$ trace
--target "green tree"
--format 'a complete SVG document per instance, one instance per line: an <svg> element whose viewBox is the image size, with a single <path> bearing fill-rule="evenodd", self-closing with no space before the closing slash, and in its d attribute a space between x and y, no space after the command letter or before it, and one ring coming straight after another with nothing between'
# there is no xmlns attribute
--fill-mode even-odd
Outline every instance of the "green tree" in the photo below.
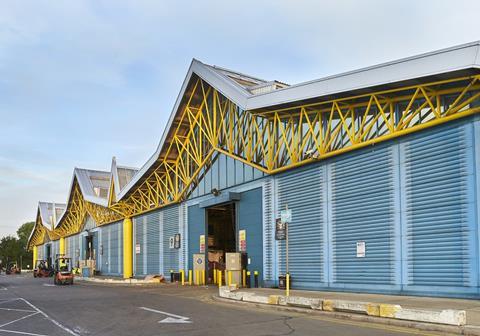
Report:
<svg viewBox="0 0 480 336"><path fill-rule="evenodd" d="M17 262L22 254L22 248L17 238L13 236L5 236L0 241L0 260L2 260L2 264L6 267L9 262Z"/></svg>
<svg viewBox="0 0 480 336"><path fill-rule="evenodd" d="M33 260L33 254L31 251L27 251L27 247L28 239L34 226L34 222L27 222L20 226L20 227L17 231L18 238L10 235L10 236L3 237L0 241L0 259L3 265L7 267L7 263L12 262L16 263L24 268L28 267L29 265L31 269L33 265L32 258Z"/></svg>
<svg viewBox="0 0 480 336"><path fill-rule="evenodd" d="M30 269L33 267L33 251L27 251L27 246L28 240L36 222L25 222L17 231L18 241L21 247L21 251L19 257L21 257L22 265L23 268L27 268L28 265Z"/></svg>

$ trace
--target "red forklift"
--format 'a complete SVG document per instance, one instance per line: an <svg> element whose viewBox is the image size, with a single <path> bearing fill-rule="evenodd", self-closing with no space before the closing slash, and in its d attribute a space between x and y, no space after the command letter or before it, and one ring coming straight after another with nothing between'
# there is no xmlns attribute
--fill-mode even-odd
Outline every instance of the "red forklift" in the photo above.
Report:
<svg viewBox="0 0 480 336"><path fill-rule="evenodd" d="M33 272L33 274L34 278L51 277L54 275L54 269L50 266L46 260L36 260L35 266Z"/></svg>
<svg viewBox="0 0 480 336"><path fill-rule="evenodd" d="M72 263L71 258L62 255L58 255L55 261L54 272L54 285L60 285L64 284L73 285L74 277L72 270Z"/></svg>

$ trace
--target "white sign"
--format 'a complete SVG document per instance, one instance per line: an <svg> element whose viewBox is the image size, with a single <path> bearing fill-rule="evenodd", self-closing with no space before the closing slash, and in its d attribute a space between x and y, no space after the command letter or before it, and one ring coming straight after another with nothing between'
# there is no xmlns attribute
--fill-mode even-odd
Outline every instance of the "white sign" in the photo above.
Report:
<svg viewBox="0 0 480 336"><path fill-rule="evenodd" d="M357 259L358 258L364 258L366 254L366 246L365 241L358 241L356 244Z"/></svg>
<svg viewBox="0 0 480 336"><path fill-rule="evenodd" d="M172 236L170 237L169 238L169 248L172 249L175 247L175 238L176 237Z"/></svg>
<svg viewBox="0 0 480 336"><path fill-rule="evenodd" d="M136 254L140 254L141 250L140 244L136 244L135 248L135 252Z"/></svg>
<svg viewBox="0 0 480 336"><path fill-rule="evenodd" d="M292 212L289 208L288 210L282 210L280 214L281 218L281 222L284 223L291 223L292 217Z"/></svg>

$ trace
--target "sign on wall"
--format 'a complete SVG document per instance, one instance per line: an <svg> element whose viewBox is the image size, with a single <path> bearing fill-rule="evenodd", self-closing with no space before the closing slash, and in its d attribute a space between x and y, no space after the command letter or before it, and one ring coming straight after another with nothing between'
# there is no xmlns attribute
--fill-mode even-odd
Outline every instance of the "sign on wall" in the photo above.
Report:
<svg viewBox="0 0 480 336"><path fill-rule="evenodd" d="M200 235L200 251L198 252L202 253L205 253L205 235Z"/></svg>
<svg viewBox="0 0 480 336"><path fill-rule="evenodd" d="M285 209L287 210L282 210L280 214L281 220L284 223L290 223L292 220L292 210L290 209Z"/></svg>
<svg viewBox="0 0 480 336"><path fill-rule="evenodd" d="M176 249L180 249L181 245L181 237L180 233L176 233L178 234L175 234L174 239L174 248Z"/></svg>
<svg viewBox="0 0 480 336"><path fill-rule="evenodd" d="M141 249L140 244L137 243L135 247L135 252L136 254L140 254L141 253Z"/></svg>
<svg viewBox="0 0 480 336"><path fill-rule="evenodd" d="M174 236L170 236L172 237L169 237L169 248L172 249L174 248Z"/></svg>
<svg viewBox="0 0 480 336"><path fill-rule="evenodd" d="M358 258L364 258L366 254L366 246L365 241L358 241L356 244L357 259Z"/></svg>
<svg viewBox="0 0 480 336"><path fill-rule="evenodd" d="M281 218L277 218L276 220L275 231L275 239L278 240L284 240L286 239L286 235L287 223L282 221Z"/></svg>
<svg viewBox="0 0 480 336"><path fill-rule="evenodd" d="M246 244L246 230L239 230L239 251L242 252L246 252L247 249Z"/></svg>

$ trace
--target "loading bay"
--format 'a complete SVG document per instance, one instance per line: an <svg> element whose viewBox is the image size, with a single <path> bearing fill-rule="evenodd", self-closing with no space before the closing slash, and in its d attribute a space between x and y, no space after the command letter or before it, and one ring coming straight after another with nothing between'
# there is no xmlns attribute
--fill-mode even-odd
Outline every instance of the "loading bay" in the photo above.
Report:
<svg viewBox="0 0 480 336"><path fill-rule="evenodd" d="M35 279L29 273L15 276L0 275L0 335L29 335L34 336L53 335L228 335L357 335L436 335L432 333L418 332L414 330L380 325L338 320L292 312L281 312L236 304L230 304L216 301L211 298L218 290L214 287L180 287L173 285L124 287L77 282L72 286L54 286L51 278Z"/></svg>

